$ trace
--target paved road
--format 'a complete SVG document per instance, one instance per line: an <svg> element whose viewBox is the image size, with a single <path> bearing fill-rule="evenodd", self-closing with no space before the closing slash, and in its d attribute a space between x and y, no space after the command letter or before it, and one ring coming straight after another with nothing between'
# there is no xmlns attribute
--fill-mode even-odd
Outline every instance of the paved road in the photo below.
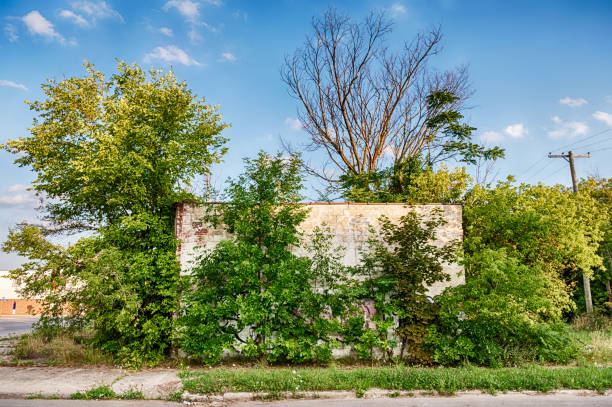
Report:
<svg viewBox="0 0 612 407"><path fill-rule="evenodd" d="M346 406L367 407L487 407L532 407L536 405L540 407L567 407L571 406L590 407L608 407L612 405L612 396L542 395L507 394L494 396L480 395L466 395L458 397L427 397L391 399L387 398L364 400L311 400L268 402L251 402L234 404L235 407L340 407ZM76 407L80 406L89 407L178 407L184 404L161 401L122 401L118 400L108 401L60 400L30 400L0 399L0 407ZM200 403L193 403L192 406L210 406L210 404Z"/></svg>
<svg viewBox="0 0 612 407"><path fill-rule="evenodd" d="M590 407L612 407L612 396L545 395L504 394L495 396L483 395L464 395L456 397L426 397L404 398L384 398L364 400L312 400L269 402L250 402L234 404L235 407L340 407L345 406L368 407L491 407L531 407L535 406L542 407L567 407L571 406Z"/></svg>
<svg viewBox="0 0 612 407"><path fill-rule="evenodd" d="M33 400L11 399L0 399L0 407L78 407L82 406L87 407L149 407L182 407L183 403L175 403L163 401L153 400L125 401L119 400L106 400L102 401L86 400Z"/></svg>
<svg viewBox="0 0 612 407"><path fill-rule="evenodd" d="M9 336L14 335L21 335L26 333L30 331L33 323L38 321L39 317L31 316L0 316L0 338Z"/></svg>

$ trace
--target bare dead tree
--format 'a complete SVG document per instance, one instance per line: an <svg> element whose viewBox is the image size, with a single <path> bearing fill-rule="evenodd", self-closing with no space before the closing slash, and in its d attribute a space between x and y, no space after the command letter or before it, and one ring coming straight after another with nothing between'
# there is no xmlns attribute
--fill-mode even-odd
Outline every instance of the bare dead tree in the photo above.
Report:
<svg viewBox="0 0 612 407"><path fill-rule="evenodd" d="M314 35L308 38L292 57L286 57L281 75L291 95L300 101L298 116L311 141L304 147L311 151L323 149L326 153L332 165L344 173L355 175L377 170L384 158L392 158L396 164L412 156L428 152L431 159L442 159L444 154L443 126L431 125L431 119L444 112L459 109L469 95L468 73L465 67L445 72L438 72L428 67L428 61L440 51L441 34L439 28L420 34L411 43L405 43L402 50L396 53L389 51L385 45L387 36L392 32L392 24L383 13L371 13L361 25L331 9L320 18L313 19ZM427 97L436 91L444 91L456 97L448 103L432 106ZM319 170L314 173L325 179L331 180L331 173Z"/></svg>

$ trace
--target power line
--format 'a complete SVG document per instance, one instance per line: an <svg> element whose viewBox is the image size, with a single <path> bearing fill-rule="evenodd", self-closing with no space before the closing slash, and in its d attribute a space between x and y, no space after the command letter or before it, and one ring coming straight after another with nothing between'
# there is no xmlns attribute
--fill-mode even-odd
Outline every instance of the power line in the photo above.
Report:
<svg viewBox="0 0 612 407"><path fill-rule="evenodd" d="M612 149L612 146L611 146L604 148L591 151L593 152L597 152L604 151Z"/></svg>
<svg viewBox="0 0 612 407"><path fill-rule="evenodd" d="M603 143L607 141L612 140L612 137L608 137L601 140L596 141L585 145L579 145L573 148L578 148L583 150L588 147L597 145L598 144Z"/></svg>
<svg viewBox="0 0 612 407"><path fill-rule="evenodd" d="M552 164L552 161L548 160L546 160L544 166L536 170L535 174L541 173L543 171L547 168ZM529 172L525 172L521 177L522 178L531 178L531 176L529 177L527 177L527 173ZM540 161L536 163L536 164L544 162L542 158Z"/></svg>
<svg viewBox="0 0 612 407"><path fill-rule="evenodd" d="M572 147L575 145L591 139L595 137L605 133L612 130L612 129L608 128L608 129L603 130L588 137L581 140L576 141L555 149L552 151L558 151Z"/></svg>
<svg viewBox="0 0 612 407"><path fill-rule="evenodd" d="M541 181L544 181L551 177L553 175L559 172L564 165L563 163L562 166L557 166L554 171L545 176L541 178ZM551 160L550 162L552 162Z"/></svg>
<svg viewBox="0 0 612 407"><path fill-rule="evenodd" d="M543 158L538 158L537 160L524 171L519 174L518 177L522 177L528 173L529 173L531 169L535 167L537 164L542 162Z"/></svg>

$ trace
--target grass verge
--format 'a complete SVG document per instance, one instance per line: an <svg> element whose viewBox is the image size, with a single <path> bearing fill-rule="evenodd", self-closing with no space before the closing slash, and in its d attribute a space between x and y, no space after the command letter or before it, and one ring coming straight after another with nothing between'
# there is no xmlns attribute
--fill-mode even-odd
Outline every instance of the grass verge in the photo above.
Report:
<svg viewBox="0 0 612 407"><path fill-rule="evenodd" d="M73 367L80 366L103 365L108 365L112 363L112 359L107 355L92 346L86 333L81 332L73 333L68 331L64 331L50 338L48 338L34 330L33 333L22 336L15 345L12 355L16 364L22 365L33 364L42 364L54 366L69 366Z"/></svg>
<svg viewBox="0 0 612 407"><path fill-rule="evenodd" d="M277 369L269 368L229 369L224 368L184 372L180 373L183 383L183 389L192 393L207 394L219 394L227 392L265 392L269 393L290 392L343 390L364 392L373 388L401 391L421 390L452 394L458 391L471 390L480 390L491 393L509 391L533 390L543 392L559 389L588 389L602 392L612 387L612 367L581 367L553 368L533 365L521 368L502 368L496 369L469 367L457 368L414 368L402 366L346 369L328 368L285 368Z"/></svg>

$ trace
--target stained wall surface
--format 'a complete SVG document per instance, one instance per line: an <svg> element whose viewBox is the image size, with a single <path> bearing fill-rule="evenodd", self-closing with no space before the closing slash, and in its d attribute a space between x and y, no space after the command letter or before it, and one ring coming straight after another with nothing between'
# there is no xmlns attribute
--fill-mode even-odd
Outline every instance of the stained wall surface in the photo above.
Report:
<svg viewBox="0 0 612 407"><path fill-rule="evenodd" d="M300 226L306 239L316 226L328 225L334 236L334 243L345 248L344 261L345 265L357 265L359 261L359 253L370 234L369 229L371 225L376 230L379 226L379 216L384 215L392 221L397 221L409 211L414 211L425 219L431 217L437 210L447 222L436 230L437 241L433 242L437 245L443 245L451 241L461 241L463 233L462 228L462 207L458 205L436 204L411 205L397 204L318 203L306 204L309 209L308 217ZM205 249L212 249L220 240L232 238L221 228L214 228L204 221L205 209L189 202L180 203L177 212L175 232L180 242L178 255L183 271L188 272L190 265L197 254ZM462 266L455 264L445 264L445 271L450 277L450 281L437 283L429 287L429 296L439 295L446 287L459 285L465 283Z"/></svg>

